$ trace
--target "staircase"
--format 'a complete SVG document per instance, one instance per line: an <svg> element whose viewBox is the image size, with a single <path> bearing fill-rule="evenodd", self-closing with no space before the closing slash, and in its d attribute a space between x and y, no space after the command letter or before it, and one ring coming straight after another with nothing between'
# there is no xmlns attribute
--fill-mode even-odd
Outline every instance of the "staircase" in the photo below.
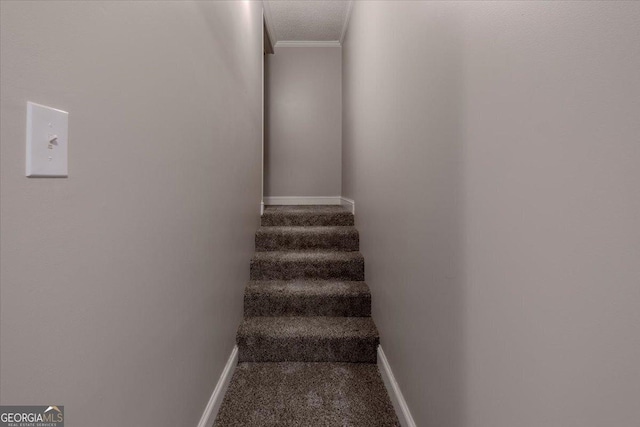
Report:
<svg viewBox="0 0 640 427"><path fill-rule="evenodd" d="M244 319L237 333L239 363L215 422L215 426L398 426L398 422L375 364L379 338L377 329L371 317L371 294L364 280L364 260L359 251L359 235L354 226L354 215L339 206L267 206L261 220L262 225L256 234L256 252L250 264L250 281L245 288Z"/></svg>

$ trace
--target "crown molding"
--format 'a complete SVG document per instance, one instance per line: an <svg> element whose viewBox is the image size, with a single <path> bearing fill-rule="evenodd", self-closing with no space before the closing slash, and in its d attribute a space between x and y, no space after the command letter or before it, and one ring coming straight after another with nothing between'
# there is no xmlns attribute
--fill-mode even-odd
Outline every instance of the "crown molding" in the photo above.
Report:
<svg viewBox="0 0 640 427"><path fill-rule="evenodd" d="M276 48L289 47L341 47L340 41L336 40L334 41L278 41L274 44Z"/></svg>
<svg viewBox="0 0 640 427"><path fill-rule="evenodd" d="M274 48L281 47L341 47L348 28L354 1L352 0L348 0L348 5L346 14L339 40L323 41L307 41L285 40L278 41L276 35L275 30L272 23L273 21L271 9L268 1L263 0L263 18L266 24L266 28L274 47Z"/></svg>

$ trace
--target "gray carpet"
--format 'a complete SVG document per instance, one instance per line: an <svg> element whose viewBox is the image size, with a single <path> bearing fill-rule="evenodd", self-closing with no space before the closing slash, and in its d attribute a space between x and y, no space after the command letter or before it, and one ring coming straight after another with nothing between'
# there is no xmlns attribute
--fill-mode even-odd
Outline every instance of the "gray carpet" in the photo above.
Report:
<svg viewBox="0 0 640 427"><path fill-rule="evenodd" d="M354 226L354 216L340 206L266 206L261 220L262 226Z"/></svg>
<svg viewBox="0 0 640 427"><path fill-rule="evenodd" d="M331 226L274 226L270 227L261 227L256 234L256 251L308 250L326 250L357 251L359 247L359 236L355 227L349 226L341 226L337 227Z"/></svg>
<svg viewBox="0 0 640 427"><path fill-rule="evenodd" d="M366 283L362 281L342 281L294 280L290 281L250 281L245 288L244 307L245 317L266 316L324 316L335 317L348 316L365 317L371 315L371 297L369 289Z"/></svg>
<svg viewBox="0 0 640 427"><path fill-rule="evenodd" d="M267 206L262 217L260 229L256 233L256 252L250 264L250 282L246 285L244 303L245 317L238 330L237 339L239 363L216 419L216 426L395 426L399 425L376 365L379 333L371 317L371 293L364 279L364 259L359 252L359 235L354 226L354 216L339 206Z"/></svg>
<svg viewBox="0 0 640 427"><path fill-rule="evenodd" d="M376 365L372 364L283 362L285 363L240 363L236 370L219 412L214 426L219 427L242 426L248 427L257 426L332 426L349 427L400 426L394 412Z"/></svg>
<svg viewBox="0 0 640 427"><path fill-rule="evenodd" d="M300 251L279 251L257 252L251 261L250 268L250 276L252 280L284 280L303 279L326 280L336 279L360 281L364 280L364 259L360 253L355 251L340 252L336 251Z"/></svg>
<svg viewBox="0 0 640 427"><path fill-rule="evenodd" d="M245 319L238 330L237 341L239 352L239 361L266 362L289 361L328 362L356 362L375 363L379 340L377 328L370 317L251 317Z"/></svg>

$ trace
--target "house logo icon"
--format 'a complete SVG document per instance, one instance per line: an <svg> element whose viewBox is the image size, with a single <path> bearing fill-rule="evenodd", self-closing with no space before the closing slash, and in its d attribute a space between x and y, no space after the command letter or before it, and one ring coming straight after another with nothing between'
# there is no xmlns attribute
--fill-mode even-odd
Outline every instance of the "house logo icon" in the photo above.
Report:
<svg viewBox="0 0 640 427"><path fill-rule="evenodd" d="M64 405L24 405L20 406L0 405L0 427L18 427L22 426L29 427L64 427Z"/></svg>

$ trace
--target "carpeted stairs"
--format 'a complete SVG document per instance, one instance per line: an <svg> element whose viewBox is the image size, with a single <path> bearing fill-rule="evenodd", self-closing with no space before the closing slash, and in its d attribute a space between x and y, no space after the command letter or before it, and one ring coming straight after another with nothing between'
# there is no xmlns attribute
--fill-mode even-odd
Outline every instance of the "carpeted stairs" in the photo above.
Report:
<svg viewBox="0 0 640 427"><path fill-rule="evenodd" d="M354 215L339 206L270 206L262 213L262 226L256 234L256 253L250 265L250 282L246 285L244 303L245 317L237 333L239 362L215 421L215 426L400 426L375 363L379 338L377 329L371 318L371 294L364 280L364 260L359 251L359 235L354 226Z"/></svg>

